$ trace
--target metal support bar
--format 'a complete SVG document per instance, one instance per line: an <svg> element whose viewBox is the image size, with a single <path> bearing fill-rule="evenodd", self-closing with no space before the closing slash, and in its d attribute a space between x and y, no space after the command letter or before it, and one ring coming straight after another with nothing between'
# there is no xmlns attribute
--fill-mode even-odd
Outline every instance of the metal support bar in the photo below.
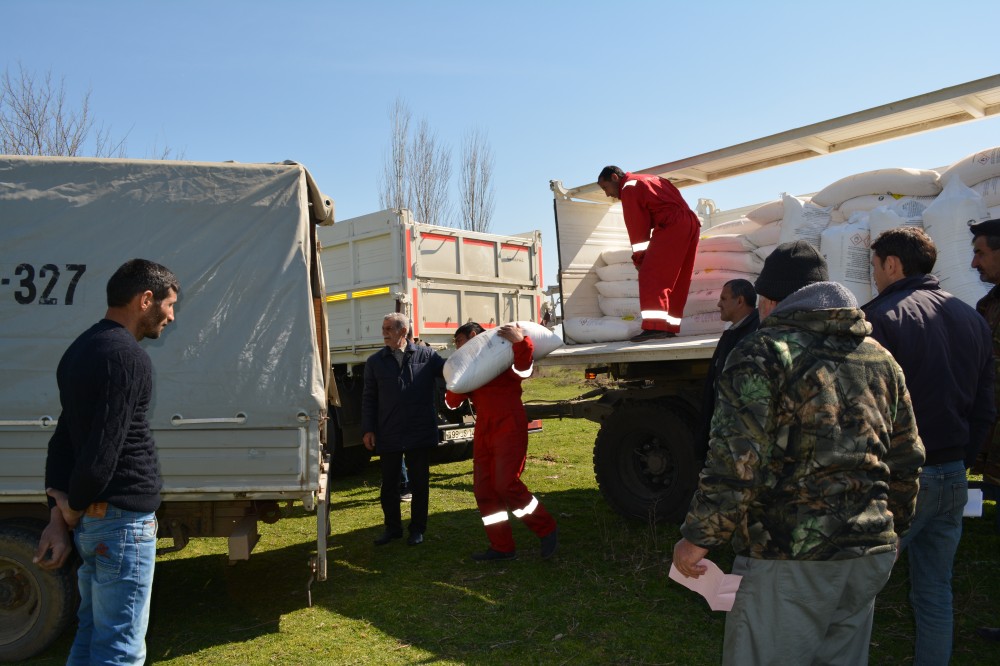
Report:
<svg viewBox="0 0 1000 666"><path fill-rule="evenodd" d="M240 521L233 530L228 539L230 563L237 561L243 561L248 560L253 549L259 539L259 535L257 531L257 523L255 515L246 515Z"/></svg>
<svg viewBox="0 0 1000 666"><path fill-rule="evenodd" d="M36 419L0 420L0 426L38 426L44 428L51 428L56 426L58 421L50 416L46 415Z"/></svg>
<svg viewBox="0 0 1000 666"><path fill-rule="evenodd" d="M321 467L317 495L316 509L317 513L317 559L315 575L317 580L324 582L327 578L327 550L328 538L331 532L330 517L329 475L330 456L325 454Z"/></svg>
<svg viewBox="0 0 1000 666"><path fill-rule="evenodd" d="M325 581L327 577L327 550L328 538L331 533L331 526L329 516L330 499L329 492L329 477L330 455L324 455L321 464L316 503L317 515L317 553L309 559L308 565L310 573L306 586L308 608L312 606L311 588L314 581Z"/></svg>
<svg viewBox="0 0 1000 666"><path fill-rule="evenodd" d="M234 417L219 417L197 418L185 418L180 414L174 414L171 418L171 422L172 426L190 425L217 424L228 423L241 425L246 423L247 417L246 413L242 412L238 412Z"/></svg>
<svg viewBox="0 0 1000 666"><path fill-rule="evenodd" d="M986 113L986 105L977 97L973 95L968 95L963 97L952 100L955 104L970 114L972 117L977 119L985 117Z"/></svg>
<svg viewBox="0 0 1000 666"><path fill-rule="evenodd" d="M585 418L596 422L600 422L614 411L614 402L607 400L607 392L601 388L575 399L552 402L531 402L525 403L525 409L529 420L552 418Z"/></svg>
<svg viewBox="0 0 1000 666"><path fill-rule="evenodd" d="M803 137L795 140L796 143L820 155L830 154L831 145L827 142L811 136L809 137Z"/></svg>

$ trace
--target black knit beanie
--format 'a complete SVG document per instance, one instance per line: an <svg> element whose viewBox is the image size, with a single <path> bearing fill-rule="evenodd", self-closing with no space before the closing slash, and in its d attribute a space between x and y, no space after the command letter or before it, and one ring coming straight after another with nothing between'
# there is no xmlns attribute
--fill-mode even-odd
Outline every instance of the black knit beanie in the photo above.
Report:
<svg viewBox="0 0 1000 666"><path fill-rule="evenodd" d="M775 248L766 259L760 274L755 283L755 289L758 294L774 301L781 301L794 292L807 285L814 283L828 281L829 277L826 261L811 244L802 240L782 244Z"/></svg>

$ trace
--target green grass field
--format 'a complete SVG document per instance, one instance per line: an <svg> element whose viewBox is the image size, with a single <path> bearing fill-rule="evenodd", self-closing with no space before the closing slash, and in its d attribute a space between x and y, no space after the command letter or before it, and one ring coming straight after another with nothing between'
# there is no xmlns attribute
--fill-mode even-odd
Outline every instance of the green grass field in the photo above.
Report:
<svg viewBox="0 0 1000 666"><path fill-rule="evenodd" d="M249 561L229 566L224 539L196 540L186 549L158 560L148 644L150 664L513 664L715 664L720 662L724 613L710 611L704 600L666 578L672 546L679 537L677 526L645 524L620 518L607 507L595 485L591 459L597 424L579 420L549 420L540 434L532 435L524 480L560 523L561 552L552 562L539 559L537 538L519 524L514 524L519 559L497 565L471 562L468 555L487 546L472 494L471 461L434 465L431 471L431 515L424 545L410 548L401 540L376 549L371 540L381 532L377 465L371 464L362 476L335 481L328 581L312 584L313 607L306 607L307 563L315 548L316 518L298 506L284 509L287 517L273 525L260 525L261 539ZM1000 624L1000 539L994 529L995 506L990 502L984 519L969 520L955 567L956 648L952 664L996 664L995 647L974 636L975 627ZM913 623L907 600L907 562L904 554L878 601L871 651L871 664L909 664L912 660ZM526 399L569 398L585 391L574 370L548 370L525 384ZM72 637L72 629L50 650L29 664L64 664ZM732 553L719 551L710 556L726 570L732 563Z"/></svg>

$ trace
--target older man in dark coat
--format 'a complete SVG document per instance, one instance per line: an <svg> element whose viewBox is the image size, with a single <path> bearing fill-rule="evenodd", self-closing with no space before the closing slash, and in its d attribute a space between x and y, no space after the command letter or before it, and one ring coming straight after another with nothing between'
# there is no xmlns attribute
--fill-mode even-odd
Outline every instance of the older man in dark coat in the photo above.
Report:
<svg viewBox="0 0 1000 666"><path fill-rule="evenodd" d="M438 425L435 403L436 379L442 375L444 360L430 348L407 340L408 321L403 314L390 313L383 319L382 332L386 347L367 358L362 403L362 428L364 445L379 455L382 475L380 499L384 517L385 531L373 541L377 545L384 545L403 536L399 490L402 459L405 455L412 498L408 545L420 545L426 530L429 499L429 450L438 444Z"/></svg>

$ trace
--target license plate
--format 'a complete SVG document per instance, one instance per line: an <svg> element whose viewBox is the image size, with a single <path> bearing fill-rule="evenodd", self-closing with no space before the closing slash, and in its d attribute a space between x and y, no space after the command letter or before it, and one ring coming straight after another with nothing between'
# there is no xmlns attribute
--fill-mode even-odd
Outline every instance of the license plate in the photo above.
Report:
<svg viewBox="0 0 1000 666"><path fill-rule="evenodd" d="M473 440L474 428L460 428L445 431L444 436L444 441L452 441Z"/></svg>

